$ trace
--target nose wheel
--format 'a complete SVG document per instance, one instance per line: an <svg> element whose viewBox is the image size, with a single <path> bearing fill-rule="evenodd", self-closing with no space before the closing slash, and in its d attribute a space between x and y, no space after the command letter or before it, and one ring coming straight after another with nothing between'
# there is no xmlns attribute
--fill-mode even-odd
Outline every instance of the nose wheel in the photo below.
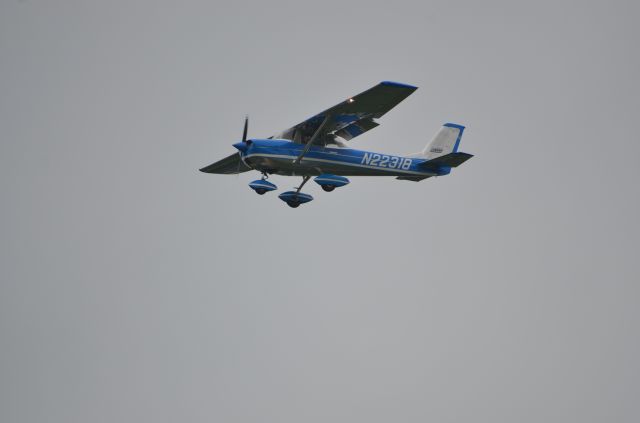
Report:
<svg viewBox="0 0 640 423"><path fill-rule="evenodd" d="M259 195L263 195L267 192L276 190L278 186L266 180L266 175L261 179L253 181L248 186L255 191Z"/></svg>

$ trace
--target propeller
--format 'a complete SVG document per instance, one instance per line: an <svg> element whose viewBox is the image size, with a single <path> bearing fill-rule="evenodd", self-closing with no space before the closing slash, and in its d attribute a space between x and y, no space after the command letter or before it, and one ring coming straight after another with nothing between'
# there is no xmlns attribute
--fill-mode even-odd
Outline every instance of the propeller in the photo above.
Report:
<svg viewBox="0 0 640 423"><path fill-rule="evenodd" d="M242 140L243 144L247 144L248 123L249 118L246 114L245 119ZM236 175L239 177L240 169L242 161L243 160L239 160L238 163ZM240 151L238 154L241 155Z"/></svg>
<svg viewBox="0 0 640 423"><path fill-rule="evenodd" d="M248 122L248 115L245 116L244 128L243 133L242 142L245 143L247 142Z"/></svg>

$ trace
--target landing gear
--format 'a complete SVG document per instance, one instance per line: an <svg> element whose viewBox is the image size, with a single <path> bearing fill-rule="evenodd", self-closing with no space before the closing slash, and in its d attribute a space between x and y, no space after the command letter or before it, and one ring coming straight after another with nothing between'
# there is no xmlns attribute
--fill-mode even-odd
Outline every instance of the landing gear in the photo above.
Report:
<svg viewBox="0 0 640 423"><path fill-rule="evenodd" d="M303 181L299 187L297 187L296 192L299 193L302 188L307 182L310 178L310 176L304 176L303 179Z"/></svg>
<svg viewBox="0 0 640 423"><path fill-rule="evenodd" d="M348 184L349 180L345 177L336 175L328 174L321 174L314 179L315 182L320 185L325 192L331 192L336 188L344 186Z"/></svg>
<svg viewBox="0 0 640 423"><path fill-rule="evenodd" d="M267 192L272 191L277 189L276 185L266 180L268 176L267 172L263 172L263 175L262 179L253 181L248 186L255 191L258 195L263 195Z"/></svg>
<svg viewBox="0 0 640 423"><path fill-rule="evenodd" d="M287 203L290 207L295 208L299 207L302 204L312 201L314 199L311 195L300 192L302 188L310 178L310 176L304 176L302 184L296 188L296 191L288 191L279 195L280 199Z"/></svg>
<svg viewBox="0 0 640 423"><path fill-rule="evenodd" d="M290 207L295 208L299 207L300 204L302 204L298 201L294 200L291 200L287 201L287 203Z"/></svg>

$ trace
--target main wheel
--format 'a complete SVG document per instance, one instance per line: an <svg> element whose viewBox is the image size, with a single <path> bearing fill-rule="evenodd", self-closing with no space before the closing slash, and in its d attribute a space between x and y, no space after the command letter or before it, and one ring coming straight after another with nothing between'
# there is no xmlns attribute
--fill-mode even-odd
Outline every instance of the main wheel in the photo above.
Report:
<svg viewBox="0 0 640 423"><path fill-rule="evenodd" d="M297 208L300 204L300 202L292 200L288 201L287 200L287 204L291 207L294 208Z"/></svg>
<svg viewBox="0 0 640 423"><path fill-rule="evenodd" d="M262 188L256 188L255 191L257 194L262 195L266 193L267 192L266 189Z"/></svg>
<svg viewBox="0 0 640 423"><path fill-rule="evenodd" d="M321 186L324 191L329 192L333 191L335 188L335 186L333 185L323 185Z"/></svg>

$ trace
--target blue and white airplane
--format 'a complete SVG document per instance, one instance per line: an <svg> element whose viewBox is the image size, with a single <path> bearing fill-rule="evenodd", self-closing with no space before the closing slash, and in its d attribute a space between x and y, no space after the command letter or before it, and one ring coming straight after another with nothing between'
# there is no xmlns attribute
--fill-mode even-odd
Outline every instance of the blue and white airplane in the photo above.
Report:
<svg viewBox="0 0 640 423"><path fill-rule="evenodd" d="M263 177L248 184L259 195L278 189L275 185L267 180L270 174L301 176L304 180L295 190L282 193L279 197L292 208L313 200L311 195L300 191L311 177L327 192L349 184L348 176L394 176L400 180L420 181L429 177L449 174L452 167L456 167L474 156L457 150L465 127L451 123L444 124L431 141L421 152L405 156L399 156L351 149L346 146L347 142L379 125L376 121L417 89L415 86L389 81L383 81L377 85L326 110L278 134L265 139L259 138L247 139L248 118L245 119L242 141L232 145L239 151L202 169L204 173L225 174L235 174L255 170L262 173Z"/></svg>

